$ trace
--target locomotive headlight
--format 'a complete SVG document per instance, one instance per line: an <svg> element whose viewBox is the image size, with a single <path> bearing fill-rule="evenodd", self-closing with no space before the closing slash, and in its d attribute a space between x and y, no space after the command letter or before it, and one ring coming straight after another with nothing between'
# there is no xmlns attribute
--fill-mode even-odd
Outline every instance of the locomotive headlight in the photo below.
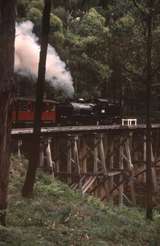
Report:
<svg viewBox="0 0 160 246"><path fill-rule="evenodd" d="M105 109L101 109L101 113L104 114L105 113Z"/></svg>

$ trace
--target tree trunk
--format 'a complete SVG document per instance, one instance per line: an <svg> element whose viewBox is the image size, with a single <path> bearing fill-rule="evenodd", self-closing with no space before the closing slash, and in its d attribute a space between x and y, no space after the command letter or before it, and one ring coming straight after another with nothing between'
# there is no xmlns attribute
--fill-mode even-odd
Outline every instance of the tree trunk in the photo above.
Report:
<svg viewBox="0 0 160 246"><path fill-rule="evenodd" d="M8 190L9 170L9 160L10 152L9 147L10 143L11 121L12 103L14 84L14 77L13 79L14 71L14 50L15 28L15 0L1 0L0 3L0 225L6 225L6 219L7 197Z"/></svg>
<svg viewBox="0 0 160 246"><path fill-rule="evenodd" d="M152 0L146 0L146 9L143 9L141 5L135 0L133 0L134 5L138 8L141 13L146 21L147 34L146 41L146 93L146 218L152 220L153 218L153 210L152 193L152 189L153 185L152 180L152 170L151 149L151 145L152 141L151 134L152 127L150 113L151 115L151 98L152 90L151 92L152 84L152 50L153 46L152 42L153 38L152 30L153 24L153 20L155 16L156 3Z"/></svg>
<svg viewBox="0 0 160 246"><path fill-rule="evenodd" d="M151 94L152 74L152 18L153 18L151 13L149 13L147 17L147 30L148 28L147 35L147 72L146 91L146 186L147 190L146 195L146 218L151 220L153 219L153 215L152 208L153 210L152 195L152 171L151 152L151 121L150 117L151 109ZM151 3L151 7L153 7L152 4L152 0Z"/></svg>
<svg viewBox="0 0 160 246"><path fill-rule="evenodd" d="M38 76L37 84L36 99L35 117L34 122L34 129L33 138L31 142L31 153L29 162L29 166L27 172L26 179L22 190L22 194L24 197L28 197L32 196L33 192L33 188L35 180L37 166L39 165L40 157L40 143L41 121L41 116L43 104L44 85L45 81L45 73L46 61L48 42L48 38L50 22L51 0L45 0L45 4L43 14L42 23L41 44L41 48L39 65Z"/></svg>

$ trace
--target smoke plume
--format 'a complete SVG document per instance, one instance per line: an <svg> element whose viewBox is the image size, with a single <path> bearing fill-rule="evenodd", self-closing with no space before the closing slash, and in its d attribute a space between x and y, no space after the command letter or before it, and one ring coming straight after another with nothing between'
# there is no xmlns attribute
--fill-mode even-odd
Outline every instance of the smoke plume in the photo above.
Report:
<svg viewBox="0 0 160 246"><path fill-rule="evenodd" d="M38 69L39 57L40 47L38 43L37 44L38 39L34 33L32 32L33 28L33 23L30 21L26 21L16 25L16 29L15 52L15 72L21 74L28 76L29 74L37 78L38 73ZM65 94L69 95L67 96L72 96L74 92L72 78L70 72L66 70L66 66L64 62L60 60L60 59L54 48L49 45L48 44L48 48L46 64L46 80L50 82L53 87L57 89L63 90Z"/></svg>

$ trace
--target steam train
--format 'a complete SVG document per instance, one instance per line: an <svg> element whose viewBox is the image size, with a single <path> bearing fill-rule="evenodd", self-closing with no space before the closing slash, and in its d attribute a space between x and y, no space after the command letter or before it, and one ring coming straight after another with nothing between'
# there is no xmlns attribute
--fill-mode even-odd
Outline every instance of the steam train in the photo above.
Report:
<svg viewBox="0 0 160 246"><path fill-rule="evenodd" d="M59 102L51 100L44 100L43 103L42 115L41 122L42 126L55 126L74 125L107 124L120 123L120 116L121 112L119 104L110 102L106 99L98 99L90 101L86 101L81 99L77 99L79 100L71 101ZM13 127L29 127L33 125L35 108L35 100L30 98L16 98L13 109L12 116Z"/></svg>

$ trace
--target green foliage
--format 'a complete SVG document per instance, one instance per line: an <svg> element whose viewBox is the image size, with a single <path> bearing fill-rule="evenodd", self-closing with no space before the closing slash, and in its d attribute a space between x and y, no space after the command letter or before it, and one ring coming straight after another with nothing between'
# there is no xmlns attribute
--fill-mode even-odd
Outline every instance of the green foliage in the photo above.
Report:
<svg viewBox="0 0 160 246"><path fill-rule="evenodd" d="M27 16L27 18L33 22L36 23L38 20L39 22L42 16L42 14L40 10L34 7L33 7L28 11Z"/></svg>
<svg viewBox="0 0 160 246"><path fill-rule="evenodd" d="M146 67L146 20L139 10L134 6L133 1L127 0L118 1L116 0L107 1L103 0L87 0L82 7L82 0L72 0L70 1L58 0L53 2L51 18L51 30L49 40L51 45L55 47L62 60L66 62L67 67L71 72L73 78L76 96L84 96L88 97L101 96L107 97L118 100L125 105L129 105L132 100L132 107L135 114L141 109L140 115L145 113L145 89ZM160 15L154 16L153 27L153 47L152 52L153 84L156 85L153 89L153 99L155 99L160 93L160 74L159 70L160 56L159 50L160 48L159 40L160 36ZM18 0L18 21L23 20L30 19L37 25L34 29L39 36L40 33L40 22L42 13L43 0ZM147 0L139 2L139 7L147 12ZM59 92L51 91L50 87L50 95L58 95L59 99ZM157 0L154 9L159 9L159 4ZM159 103L158 100L152 100L155 105ZM128 110L126 106L123 113L127 114Z"/></svg>
<svg viewBox="0 0 160 246"><path fill-rule="evenodd" d="M0 226L0 246L6 246L10 245L15 246L21 246L22 240L21 241L23 234L22 236L22 231L21 233L19 229L15 230L14 228L7 228Z"/></svg>
<svg viewBox="0 0 160 246"><path fill-rule="evenodd" d="M91 8L88 13L86 13L82 19L79 25L78 33L79 33L83 36L92 36L97 35L97 34L105 31L105 18L98 13L94 8Z"/></svg>
<svg viewBox="0 0 160 246"><path fill-rule="evenodd" d="M53 10L54 14L58 17L64 22L66 18L66 11L63 7L59 7Z"/></svg>
<svg viewBox="0 0 160 246"><path fill-rule="evenodd" d="M44 5L44 1L42 0L37 0L39 1L35 0L32 0L31 3L31 7L33 7L39 9L41 12L43 9Z"/></svg>
<svg viewBox="0 0 160 246"><path fill-rule="evenodd" d="M160 235L160 216L158 210L155 214L155 221L148 223L144 218L144 211L139 209L123 207L121 208L110 205L106 205L94 197L86 195L84 196L77 192L72 191L68 186L47 175L40 171L39 171L36 179L35 196L31 199L23 199L20 195L20 190L24 179L25 167L28 162L24 159L20 159L12 155L11 162L11 169L12 175L10 181L9 195L10 199L8 211L8 228L0 227L0 245L7 246L37 246L41 245L58 246L70 245L83 246L95 246L99 245L120 246L134 246L159 245Z"/></svg>
<svg viewBox="0 0 160 246"><path fill-rule="evenodd" d="M100 96L101 92L101 88L102 84L108 80L110 76L110 69L108 65L107 46L110 34L108 29L105 25L105 18L101 15L94 9L92 9L81 18L77 17L72 19L70 27L70 30L66 32L65 37L66 39L64 44L66 57L69 63L68 64L74 78L76 91L77 95L88 97L95 96Z"/></svg>
<svg viewBox="0 0 160 246"><path fill-rule="evenodd" d="M115 31L121 33L125 33L123 32L127 33L131 31L134 26L135 22L134 18L130 15L126 15L122 17L116 21L114 27L113 26L114 30Z"/></svg>
<svg viewBox="0 0 160 246"><path fill-rule="evenodd" d="M63 24L62 20L57 16L55 14L51 14L50 21L50 27L49 42L52 44L54 44L54 47L63 47L64 41Z"/></svg>
<svg viewBox="0 0 160 246"><path fill-rule="evenodd" d="M28 20L28 19L34 22L38 19L36 18L40 18L42 15L43 6L44 6L43 0L17 0L17 6L18 16L19 20Z"/></svg>
<svg viewBox="0 0 160 246"><path fill-rule="evenodd" d="M27 14L28 10L29 2L31 1L27 0L17 0L17 9L18 19L23 20L23 18L25 18Z"/></svg>
<svg viewBox="0 0 160 246"><path fill-rule="evenodd" d="M52 14L50 18L51 32L59 32L57 31L62 32L63 30L63 24L61 20L58 16Z"/></svg>

